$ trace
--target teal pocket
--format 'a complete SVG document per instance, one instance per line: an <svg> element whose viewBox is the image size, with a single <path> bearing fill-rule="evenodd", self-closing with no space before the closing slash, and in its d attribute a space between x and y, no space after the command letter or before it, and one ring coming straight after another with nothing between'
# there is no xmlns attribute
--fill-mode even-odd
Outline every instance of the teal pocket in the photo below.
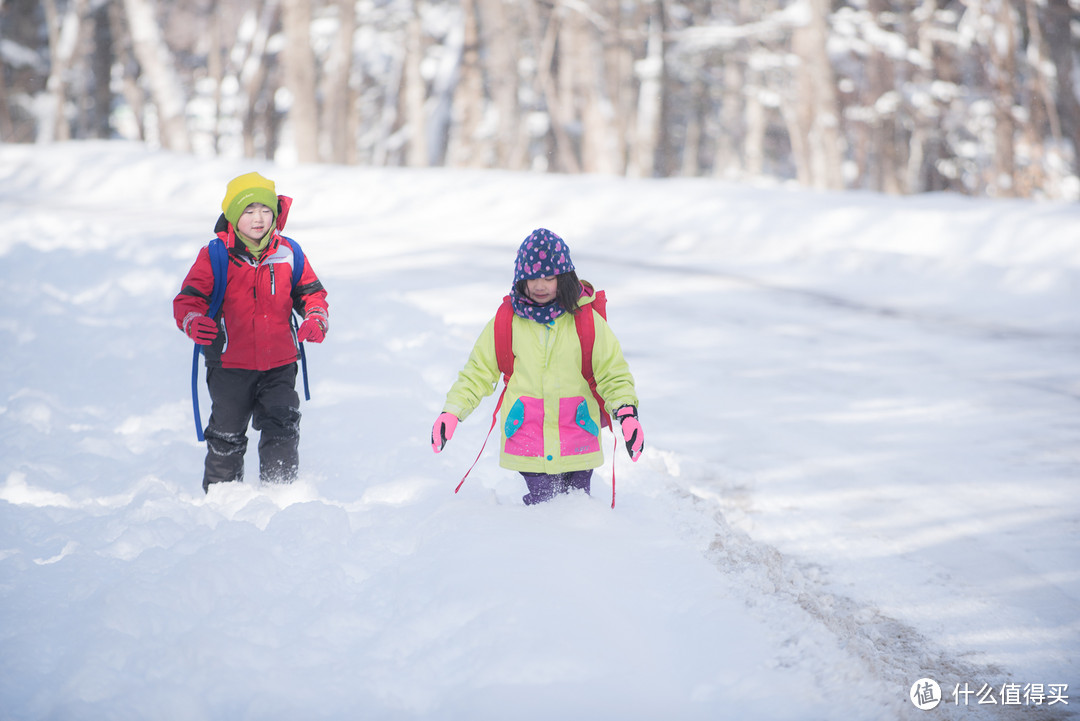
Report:
<svg viewBox="0 0 1080 721"><path fill-rule="evenodd" d="M577 408L576 415L576 421L579 427L590 434L596 436L600 434L600 429L590 415L586 401L582 400Z"/></svg>
<svg viewBox="0 0 1080 721"><path fill-rule="evenodd" d="M504 426L504 434L507 439L512 438L521 428L524 422L525 410L522 400L519 398L508 412Z"/></svg>

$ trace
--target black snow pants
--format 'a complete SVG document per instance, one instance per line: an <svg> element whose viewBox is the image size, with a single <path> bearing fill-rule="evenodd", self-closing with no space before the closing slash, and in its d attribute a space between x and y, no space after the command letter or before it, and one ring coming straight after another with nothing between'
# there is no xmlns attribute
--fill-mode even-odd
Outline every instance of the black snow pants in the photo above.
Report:
<svg viewBox="0 0 1080 721"><path fill-rule="evenodd" d="M297 363L265 371L212 367L207 367L207 383L212 403L211 415L205 433L207 448L203 484L204 492L214 483L244 480L244 460L248 439L246 433L249 423L260 433L259 447L260 480L265 483L286 483L295 480L298 469L299 422L301 417L298 394L295 389Z"/></svg>

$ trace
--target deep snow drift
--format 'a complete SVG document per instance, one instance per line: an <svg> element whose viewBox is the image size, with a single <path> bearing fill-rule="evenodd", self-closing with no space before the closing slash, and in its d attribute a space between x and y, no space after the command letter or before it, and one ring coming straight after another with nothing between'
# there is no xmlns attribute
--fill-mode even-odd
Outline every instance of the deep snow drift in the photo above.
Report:
<svg viewBox="0 0 1080 721"><path fill-rule="evenodd" d="M432 170L295 167L171 156L128 144L92 143L0 148L0 283L6 303L0 340L0 719L720 719L1061 718L1079 706L1080 532L1080 206L935 197L902 198L739 187L702 180L647 181ZM523 483L487 452L458 495L451 492L483 443L494 397L465 422L442 455L431 454L427 435L451 381L510 283L516 245L538 225L566 237L581 276L609 291L609 316L637 379L647 449L638 465L616 451L617 504L610 509L611 436L592 492L526 509ZM332 328L324 345L309 347L313 399L303 406L301 482L288 487L260 487L251 446L248 482L204 493L189 397L191 345L171 322L171 298L213 225L227 180L251 169L264 173L295 199L289 227L329 289ZM927 716L907 699L911 684L923 677L938 681L945 701Z"/></svg>

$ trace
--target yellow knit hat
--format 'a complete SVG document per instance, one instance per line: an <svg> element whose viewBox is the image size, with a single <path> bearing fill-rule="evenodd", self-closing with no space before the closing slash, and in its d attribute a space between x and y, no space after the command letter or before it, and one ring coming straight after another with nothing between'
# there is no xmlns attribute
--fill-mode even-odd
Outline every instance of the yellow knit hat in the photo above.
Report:
<svg viewBox="0 0 1080 721"><path fill-rule="evenodd" d="M252 172L235 178L228 183L225 196L222 202L222 209L226 219L235 227L239 218L248 205L255 203L260 203L272 209L276 218L278 211L278 199L273 181L265 178L258 173Z"/></svg>

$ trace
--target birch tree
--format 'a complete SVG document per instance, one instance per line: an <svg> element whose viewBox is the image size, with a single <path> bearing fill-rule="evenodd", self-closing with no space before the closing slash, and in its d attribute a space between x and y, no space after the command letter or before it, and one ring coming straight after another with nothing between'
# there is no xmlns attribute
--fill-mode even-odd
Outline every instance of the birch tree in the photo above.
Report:
<svg viewBox="0 0 1080 721"><path fill-rule="evenodd" d="M527 168L527 129L522 121L518 97L520 78L519 66L522 31L519 12L508 13L505 0L477 0L481 13L481 38L488 58L486 80L496 117L495 136L493 140L494 163L495 167L519 170Z"/></svg>
<svg viewBox="0 0 1080 721"><path fill-rule="evenodd" d="M461 0L461 9L463 32L463 44L457 82L453 98L453 114L447 158L452 165L464 167L482 167L486 165L480 146L481 142L479 131L483 116L485 104L483 71L480 54L480 8L475 0Z"/></svg>
<svg viewBox="0 0 1080 721"><path fill-rule="evenodd" d="M628 175L640 177L651 177L656 170L662 118L664 61L663 16L659 0L657 0L648 21L648 26L645 57L635 64L635 72L640 83L638 97L634 142L630 152Z"/></svg>
<svg viewBox="0 0 1080 721"><path fill-rule="evenodd" d="M1015 151L1016 121L1014 115L1017 77L1015 24L1011 3L1006 0L994 0L996 7L992 8L992 18L991 27L995 27L996 32L992 31L987 39L990 61L989 68L994 97L994 140L993 163L987 183L997 196L1014 196L1016 174Z"/></svg>
<svg viewBox="0 0 1080 721"><path fill-rule="evenodd" d="M245 157L256 157L260 145L257 127L263 126L261 146L265 157L272 159L276 145L269 139L275 134L269 126L275 125L274 112L273 89L267 87L271 71L277 64L269 49L270 38L280 29L282 12L280 0L266 0L262 4L245 13L244 27L249 28L241 38L237 38L229 53L232 58L238 86L237 110L241 115L244 153ZM219 21L217 28L228 28L231 24ZM216 11L220 13L225 9L220 5Z"/></svg>
<svg viewBox="0 0 1080 721"><path fill-rule="evenodd" d="M285 83L291 97L288 109L288 116L298 161L305 163L319 161L319 140L318 107L316 95L316 73L315 58L310 39L310 31L312 18L310 0L283 0L283 27L286 41L284 57Z"/></svg>
<svg viewBox="0 0 1080 721"><path fill-rule="evenodd" d="M834 76L827 52L827 34L828 0L806 0L808 12L804 24L795 30L792 39L792 54L796 61L793 97L788 99L787 115L794 158L800 182L811 187L826 189L841 189L843 185L841 170L841 154L838 109Z"/></svg>
<svg viewBox="0 0 1080 721"><path fill-rule="evenodd" d="M347 163L355 158L355 136L350 130L349 122L353 96L351 88L351 74L353 55L353 42L357 24L355 0L336 0L334 7L336 11L337 29L332 48L324 70L322 86L323 108L320 135L320 157L327 162L338 163Z"/></svg>
<svg viewBox="0 0 1080 721"><path fill-rule="evenodd" d="M189 152L191 147L185 112L187 94L184 89L176 70L177 66L168 45L164 42L152 0L122 0L135 56L147 81L147 89L157 111L162 146L176 152Z"/></svg>
<svg viewBox="0 0 1080 721"><path fill-rule="evenodd" d="M406 25L406 46L403 96L405 124L407 131L406 164L413 167L423 167L429 164L429 156L426 115L425 108L426 90L421 68L425 53L423 36L419 11L415 7Z"/></svg>
<svg viewBox="0 0 1080 721"><path fill-rule="evenodd" d="M1044 20L1043 25L1049 59L1056 82L1050 84L1057 108L1062 138L1070 140L1073 175L1080 176L1080 80L1077 76L1077 66L1080 61L1080 39L1072 32L1079 8L1067 0L1047 0L1043 14Z"/></svg>
<svg viewBox="0 0 1080 721"><path fill-rule="evenodd" d="M305 162L470 166L651 176L792 177L810 187L1080 198L1080 0L443 0L169 0L0 0L0 139L6 142L111 136L150 140L173 150L274 157L286 150Z"/></svg>
<svg viewBox="0 0 1080 721"><path fill-rule="evenodd" d="M70 76L78 59L77 54L84 25L81 19L85 13L85 0L69 0L64 8L58 7L56 0L43 0L46 22L50 61L48 79L46 85L50 97L44 121L39 125L38 141L65 141L70 139L71 132L68 114Z"/></svg>

